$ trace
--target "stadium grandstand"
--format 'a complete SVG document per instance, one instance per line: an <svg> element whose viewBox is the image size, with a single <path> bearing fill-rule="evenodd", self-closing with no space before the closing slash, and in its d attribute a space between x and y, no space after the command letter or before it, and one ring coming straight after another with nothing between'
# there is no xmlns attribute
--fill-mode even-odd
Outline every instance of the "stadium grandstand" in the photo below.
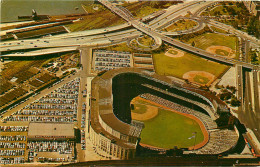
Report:
<svg viewBox="0 0 260 167"><path fill-rule="evenodd" d="M133 68L122 68L108 71L99 76L95 77L92 81L91 90L90 117L88 124L90 139L99 154L103 154L111 158L128 159L135 157L136 152L143 126L142 123L132 120L131 115L130 103L132 99L138 96L155 102L159 104L176 110L176 111L192 115L200 120L206 128L209 135L209 141L204 145L194 150L187 150L186 154L194 153L199 154L209 153L216 154L232 149L236 144L238 137L236 132L232 130L219 130L215 121L215 120L219 118L218 112L227 112L227 108L223 102L219 100L216 96L212 95L208 92L201 90L197 91L191 86L185 86L171 78L141 69ZM235 139L229 142L230 137ZM220 146L221 141L223 142L224 146Z"/></svg>

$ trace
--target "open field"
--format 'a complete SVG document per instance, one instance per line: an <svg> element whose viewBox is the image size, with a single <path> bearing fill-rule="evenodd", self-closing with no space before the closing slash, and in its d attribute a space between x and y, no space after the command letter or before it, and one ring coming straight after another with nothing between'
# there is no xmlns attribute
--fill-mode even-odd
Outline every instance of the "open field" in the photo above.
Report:
<svg viewBox="0 0 260 167"><path fill-rule="evenodd" d="M196 26L198 24L195 21L187 19L181 19L183 20L179 20L175 22L169 26L163 29L163 31L172 32L180 31L190 29Z"/></svg>
<svg viewBox="0 0 260 167"><path fill-rule="evenodd" d="M234 4L232 5L227 5L226 7L222 6L218 6L214 8L208 12L210 16L225 15L233 15L233 9L235 13L239 13L242 12L242 8L237 6Z"/></svg>
<svg viewBox="0 0 260 167"><path fill-rule="evenodd" d="M212 33L205 33L205 34L197 36L188 40L186 43L192 44L193 42L195 43L195 47L201 48L202 49L207 50L207 48L214 46L222 46L230 48L231 51L232 49L232 54L234 54L233 58L234 57L238 58L239 55L236 52L238 46L238 41L237 37L233 36L229 36L220 34ZM226 55L224 54L220 54L224 56ZM227 49L222 49L225 50Z"/></svg>
<svg viewBox="0 0 260 167"><path fill-rule="evenodd" d="M192 119L166 109L158 108L154 105L150 103L142 101L143 100L139 99L134 102L138 104L133 104L139 109L132 110L132 112L138 112L143 114L146 112L152 112L147 108L154 107L158 109L158 113L151 118L144 120L139 120L144 122L145 127L142 131L141 136L141 143L143 144L161 148L170 149L176 146L180 148L188 148L200 143L205 139L199 125L196 121ZM195 137L194 132L196 132L196 143L195 141Z"/></svg>
<svg viewBox="0 0 260 167"><path fill-rule="evenodd" d="M158 74L162 75L166 75L173 76L180 78L183 78L183 74L184 74L190 71L204 71L210 73L216 77L216 78L222 74L228 67L229 66L224 65L208 60L202 58L189 53L185 52L184 56L180 57L172 57L166 56L164 52L159 52L161 53L157 53L153 54L153 61L155 65L155 70Z"/></svg>
<svg viewBox="0 0 260 167"><path fill-rule="evenodd" d="M205 49L209 47L210 46L215 45L219 45L229 47L233 50L237 49L236 48L237 42L236 44L237 38L238 37L233 36L229 36L213 33L205 33L205 34L194 37L196 38L189 39L187 43L192 43L194 40L195 44L195 47L202 48L200 49Z"/></svg>

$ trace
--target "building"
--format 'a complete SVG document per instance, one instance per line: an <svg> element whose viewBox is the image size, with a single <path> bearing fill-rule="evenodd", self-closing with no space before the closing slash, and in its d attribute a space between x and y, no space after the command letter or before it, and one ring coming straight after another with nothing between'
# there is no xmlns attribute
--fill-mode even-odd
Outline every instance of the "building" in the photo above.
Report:
<svg viewBox="0 0 260 167"><path fill-rule="evenodd" d="M119 159L130 159L135 157L136 150L142 129L142 126L131 120L130 102L132 98L144 93L147 89L155 91L160 93L172 95L173 94L178 94L184 96L182 99L196 108L205 112L215 121L218 117L217 110L221 104L215 104L220 102L215 96L209 96L207 92L203 91L194 91L194 89L186 87L185 88L171 79L143 69L135 68L121 68L117 69L111 70L103 74L94 78L91 84L91 94L90 111L87 111L91 118L87 120L87 126L89 134L90 140L94 146L97 153L107 157ZM122 94L120 86L123 89L129 88L129 91ZM165 91L165 87L167 87L169 89L169 91ZM171 92L173 90L176 92Z"/></svg>
<svg viewBox="0 0 260 167"><path fill-rule="evenodd" d="M74 124L72 123L37 123L31 122L29 125L28 136L28 140L61 140L59 141L66 140L73 140L75 139Z"/></svg>

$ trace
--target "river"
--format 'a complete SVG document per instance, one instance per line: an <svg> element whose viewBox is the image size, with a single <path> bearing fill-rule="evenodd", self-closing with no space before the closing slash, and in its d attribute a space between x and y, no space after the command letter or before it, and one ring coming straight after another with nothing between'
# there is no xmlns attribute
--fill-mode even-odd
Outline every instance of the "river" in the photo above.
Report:
<svg viewBox="0 0 260 167"><path fill-rule="evenodd" d="M1 22L11 22L18 21L18 16L28 16L32 14L32 9L35 9L38 15L52 15L73 14L77 14L84 13L84 11L81 6L81 4L85 4L86 5L90 3L93 3L93 0L84 0L86 1L80 0L73 0L75 1L69 0L0 0L1 2Z"/></svg>

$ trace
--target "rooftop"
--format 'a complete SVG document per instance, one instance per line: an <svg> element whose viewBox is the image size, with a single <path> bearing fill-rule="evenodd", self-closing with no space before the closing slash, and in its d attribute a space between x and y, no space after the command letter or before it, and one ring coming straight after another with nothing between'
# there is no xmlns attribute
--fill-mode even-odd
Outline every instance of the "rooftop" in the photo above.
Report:
<svg viewBox="0 0 260 167"><path fill-rule="evenodd" d="M74 124L72 123L31 123L29 124L28 137L41 136L47 136L64 137L74 137Z"/></svg>

